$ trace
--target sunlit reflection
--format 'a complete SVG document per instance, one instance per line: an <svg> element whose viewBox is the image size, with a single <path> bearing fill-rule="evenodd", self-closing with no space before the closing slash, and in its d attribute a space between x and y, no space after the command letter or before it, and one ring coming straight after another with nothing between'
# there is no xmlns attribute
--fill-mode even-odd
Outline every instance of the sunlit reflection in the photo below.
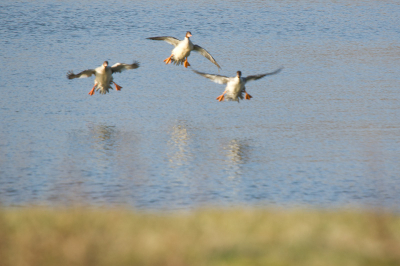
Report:
<svg viewBox="0 0 400 266"><path fill-rule="evenodd" d="M190 141L190 136L188 132L187 128L184 122L179 122L172 127L170 140L168 142L168 146L170 147L170 151L168 154L168 159L172 166L173 167L178 167L183 165L187 163L188 159L192 157L188 144Z"/></svg>
<svg viewBox="0 0 400 266"><path fill-rule="evenodd" d="M230 178L234 178L239 177L243 175L242 166L247 161L248 161L249 146L247 142L242 140L232 139L224 148L226 151L227 160L226 161L226 170L228 171L229 175Z"/></svg>

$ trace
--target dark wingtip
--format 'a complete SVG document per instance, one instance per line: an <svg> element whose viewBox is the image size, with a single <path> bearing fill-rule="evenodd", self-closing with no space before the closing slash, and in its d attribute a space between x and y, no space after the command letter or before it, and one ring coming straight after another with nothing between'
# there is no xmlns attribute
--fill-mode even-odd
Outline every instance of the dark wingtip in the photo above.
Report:
<svg viewBox="0 0 400 266"><path fill-rule="evenodd" d="M194 72L198 74L202 73L198 71L191 67L189 68Z"/></svg>
<svg viewBox="0 0 400 266"><path fill-rule="evenodd" d="M75 75L71 69L70 71L68 71L66 75L68 79L73 79Z"/></svg>

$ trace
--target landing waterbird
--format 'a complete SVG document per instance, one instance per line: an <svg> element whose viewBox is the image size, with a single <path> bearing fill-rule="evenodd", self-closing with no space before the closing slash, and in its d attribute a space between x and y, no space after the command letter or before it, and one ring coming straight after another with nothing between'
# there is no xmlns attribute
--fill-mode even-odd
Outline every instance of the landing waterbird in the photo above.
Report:
<svg viewBox="0 0 400 266"><path fill-rule="evenodd" d="M247 93L245 85L248 81L257 80L264 77L269 75L273 75L279 73L282 69L281 67L273 72L264 74L254 75L243 77L241 71L237 71L237 75L234 77L228 77L220 75L210 74L204 73L194 70L193 71L198 74L220 84L227 84L227 85L223 94L216 98L219 101L223 101L224 99L228 100L239 101L239 99L243 100L243 98L250 100L253 97ZM243 97L243 93L245 96Z"/></svg>
<svg viewBox="0 0 400 266"><path fill-rule="evenodd" d="M88 94L92 96L95 92L95 90L99 91L101 94L105 94L109 92L109 89L112 89L111 85L114 84L117 91L121 91L122 87L116 84L113 80L112 73L120 73L125 70L135 69L139 67L139 62L134 62L131 64L117 63L110 67L107 60L103 62L102 66L92 69L85 70L75 75L72 70L67 73L67 79L81 78L88 77L95 75L94 85L92 89Z"/></svg>
<svg viewBox="0 0 400 266"><path fill-rule="evenodd" d="M198 52L202 55L208 59L213 63L220 69L221 68L214 58L203 48L197 45L194 45L189 38L193 35L188 31L185 36L184 40L179 40L175 38L170 36L152 37L146 38L153 40L161 40L171 44L175 46L171 53L171 54L168 58L163 61L167 64L172 62L176 65L183 64L186 69L190 65L187 60L191 52L194 51Z"/></svg>

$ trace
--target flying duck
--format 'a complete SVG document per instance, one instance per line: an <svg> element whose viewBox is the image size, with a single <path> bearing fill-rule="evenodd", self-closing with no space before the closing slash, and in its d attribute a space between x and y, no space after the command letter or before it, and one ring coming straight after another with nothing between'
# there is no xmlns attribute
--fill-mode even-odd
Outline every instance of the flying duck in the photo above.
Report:
<svg viewBox="0 0 400 266"><path fill-rule="evenodd" d="M110 67L108 64L108 61L103 61L105 62L101 66L94 69L88 69L81 72L75 75L72 70L67 73L67 79L81 78L88 77L95 75L95 79L93 89L87 94L92 95L95 93L95 89L99 91L101 94L105 94L109 92L109 89L112 89L111 85L114 84L117 91L120 91L122 87L116 84L113 80L112 74L117 72L120 73L125 70L134 69L139 68L139 63L135 62L131 64L117 63Z"/></svg>
<svg viewBox="0 0 400 266"><path fill-rule="evenodd" d="M187 60L191 52L194 51L198 52L202 55L208 59L213 63L219 68L221 68L214 58L203 48L198 45L194 45L189 38L192 36L191 32L187 30L184 40L179 40L173 37L168 36L156 37L150 37L146 39L159 40L165 41L171 44L175 47L172 51L170 56L163 61L167 64L172 62L176 65L183 64L186 68L190 65Z"/></svg>
<svg viewBox="0 0 400 266"><path fill-rule="evenodd" d="M227 84L225 90L222 95L216 98L219 101L223 101L226 97L226 101L227 100L239 101L239 99L243 100L243 98L249 100L253 97L247 93L245 85L248 81L257 80L264 77L268 75L273 75L279 73L282 69L281 67L273 72L264 74L254 75L243 77L241 71L237 71L237 75L234 77L228 77L220 75L210 74L204 73L194 70L193 71L198 74L220 84ZM243 97L243 93L246 95Z"/></svg>

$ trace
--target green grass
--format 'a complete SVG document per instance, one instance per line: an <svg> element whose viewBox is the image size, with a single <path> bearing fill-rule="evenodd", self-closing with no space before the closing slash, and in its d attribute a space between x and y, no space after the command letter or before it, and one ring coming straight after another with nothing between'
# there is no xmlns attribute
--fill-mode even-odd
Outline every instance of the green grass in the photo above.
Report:
<svg viewBox="0 0 400 266"><path fill-rule="evenodd" d="M249 209L208 209L189 212L157 213L138 212L125 209L110 209L82 208L57 209L35 207L35 208L0 209L0 266L91 265L261 265L389 265L400 265L400 215L357 211L271 210Z"/></svg>

